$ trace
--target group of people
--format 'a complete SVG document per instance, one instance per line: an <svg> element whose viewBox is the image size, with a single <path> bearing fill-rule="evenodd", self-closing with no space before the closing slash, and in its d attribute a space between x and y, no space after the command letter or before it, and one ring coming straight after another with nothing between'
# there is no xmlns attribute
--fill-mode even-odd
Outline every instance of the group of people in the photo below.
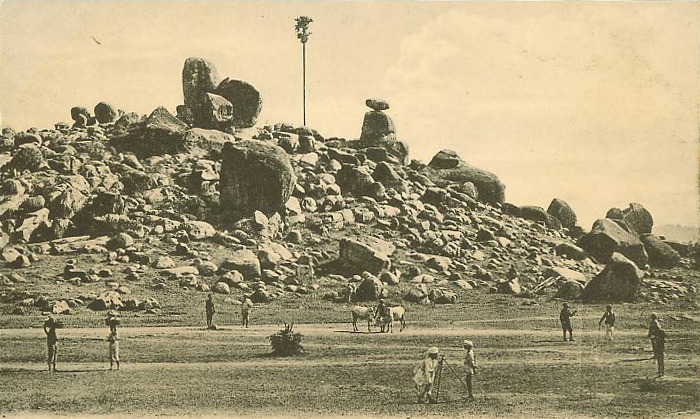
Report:
<svg viewBox="0 0 700 419"><path fill-rule="evenodd" d="M444 358L438 359L439 349L433 346L429 348L419 366L415 368L413 380L419 393L419 403L436 403L432 390L436 373ZM660 324L660 318L654 312L651 316L647 337L651 340L653 352L657 365L659 378L665 375L664 358L666 334ZM57 347L58 340L56 330L61 324L49 314L43 324L47 345L47 362L49 371L56 371ZM117 312L110 311L105 321L110 331L107 338L109 349L110 371L116 364L116 370L120 369L119 350L119 342L117 330L120 321ZM473 377L476 373L476 365L473 342L467 339L463 341L466 385L469 399L473 399ZM574 341L571 318L576 315L576 311L572 311L568 303L564 303L559 317L563 334L563 340L567 341ZM611 304L607 305L603 314L599 321L599 327L605 324L607 340L613 341L616 317ZM248 295L244 295L241 299L241 311L242 327L247 328L253 304ZM209 294L206 302L207 328L213 328L213 317L216 311L212 293ZM382 311L380 306L377 315Z"/></svg>
<svg viewBox="0 0 700 419"><path fill-rule="evenodd" d="M57 328L62 327L61 323L54 318L51 314L48 314L43 324L43 329L46 335L47 351L47 362L49 371L56 371L57 349L58 340L56 330ZM110 311L105 320L105 324L109 327L110 331L107 338L110 367L111 371L116 364L116 369L120 370L119 349L119 343L117 331L117 327L120 322L118 314L114 311Z"/></svg>
<svg viewBox="0 0 700 419"><path fill-rule="evenodd" d="M442 366L445 361L444 356L439 359L439 347L432 346L426 351L423 359L419 365L414 369L414 375L413 380L419 394L418 399L418 403L437 403L437 394L433 394L434 385L436 381L436 377ZM467 391L467 395L470 400L474 400L473 391L473 378L476 373L476 364L474 350L474 344L470 339L463 340L464 356L463 364L465 369L465 382Z"/></svg>
<svg viewBox="0 0 700 419"><path fill-rule="evenodd" d="M241 315L242 327L248 328L250 315L254 305L252 301L248 295L243 295L241 298ZM206 315L207 321L207 328L211 329L215 329L215 326L213 322L213 317L216 312L214 303L213 294L210 293L206 301L205 306Z"/></svg>
<svg viewBox="0 0 700 419"><path fill-rule="evenodd" d="M664 360L666 332L660 327L659 318L654 312L650 317L650 323L647 337L651 339L652 348L654 356L652 359L656 360L658 372L658 376L661 377L665 375ZM613 335L615 327L616 317L612 305L607 305L603 314L599 321L599 329L604 323L606 332L606 339L612 342L614 339ZM563 336L563 340L567 341L566 335L569 334L569 341L574 341L572 335L573 327L572 329L571 318L576 314L576 310L572 312L568 303L563 303L563 307L560 313L560 321L562 328Z"/></svg>

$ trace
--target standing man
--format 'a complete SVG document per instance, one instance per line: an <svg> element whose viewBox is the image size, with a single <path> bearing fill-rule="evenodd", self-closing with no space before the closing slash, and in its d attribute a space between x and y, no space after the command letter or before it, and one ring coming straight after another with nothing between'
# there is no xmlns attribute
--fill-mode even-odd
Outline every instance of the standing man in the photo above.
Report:
<svg viewBox="0 0 700 419"><path fill-rule="evenodd" d="M48 356L47 358L48 370L51 371L53 365L53 371L56 371L57 343L57 339L56 330L57 324L53 317L49 314L43 325L43 328L46 335L46 339Z"/></svg>
<svg viewBox="0 0 700 419"><path fill-rule="evenodd" d="M648 336L651 340L654 357L657 363L658 376L663 377L665 373L664 359L665 357L665 344L666 332L661 328L659 317L654 313L651 314Z"/></svg>
<svg viewBox="0 0 700 419"><path fill-rule="evenodd" d="M113 369L113 364L116 363L116 369L119 370L120 368L119 351L119 347L117 333L116 328L112 330L111 329L107 341L108 339L109 345L110 371Z"/></svg>
<svg viewBox="0 0 700 419"><path fill-rule="evenodd" d="M438 361L438 357L439 349L436 347L430 347L427 351L424 358L418 366L414 370L414 376L413 380L419 393L418 403L427 403L434 402L432 395L432 387L435 377Z"/></svg>
<svg viewBox="0 0 700 419"><path fill-rule="evenodd" d="M476 366L475 357L473 349L474 345L471 340L464 340L463 345L465 350L465 354L464 365L466 369L466 380L468 392L468 396L470 400L474 400L473 393L473 377L476 373Z"/></svg>
<svg viewBox="0 0 700 419"><path fill-rule="evenodd" d="M572 334L572 327L570 318L576 314L576 311L570 311L569 304L565 302L563 305L563 308L560 313L560 320L562 328L563 334L563 340L566 341L566 332L569 331L569 341L574 341Z"/></svg>
<svg viewBox="0 0 700 419"><path fill-rule="evenodd" d="M213 326L213 316L215 312L215 307L213 299L213 295L210 293L206 301L206 308L207 324L207 328L212 330Z"/></svg>
<svg viewBox="0 0 700 419"><path fill-rule="evenodd" d="M613 342L613 336L615 321L615 315L612 309L612 305L607 305L606 310L601 318L599 322L599 328L604 321L606 330L606 338Z"/></svg>
<svg viewBox="0 0 700 419"><path fill-rule="evenodd" d="M242 325L244 328L248 328L249 320L249 314L253 307L253 303L247 295L243 295L241 302L241 309Z"/></svg>

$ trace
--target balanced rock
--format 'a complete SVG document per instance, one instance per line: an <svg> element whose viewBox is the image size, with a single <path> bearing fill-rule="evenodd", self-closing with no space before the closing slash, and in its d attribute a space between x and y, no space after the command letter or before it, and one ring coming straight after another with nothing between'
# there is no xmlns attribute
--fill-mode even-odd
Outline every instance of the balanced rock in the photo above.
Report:
<svg viewBox="0 0 700 419"><path fill-rule="evenodd" d="M216 88L214 92L229 101L233 107L233 116L230 123L237 128L243 128L252 127L256 122L262 107L262 99L260 93L253 86L246 82L238 80L233 80L226 78Z"/></svg>
<svg viewBox="0 0 700 419"><path fill-rule="evenodd" d="M257 210L267 215L277 212L284 213L284 205L290 197L296 182L296 177L288 156L279 146L252 140L244 140L234 143L226 143L222 151L222 164L220 176L220 199L222 207L233 211L237 216L250 214Z"/></svg>
<svg viewBox="0 0 700 419"><path fill-rule="evenodd" d="M583 249L592 257L601 263L608 263L613 253L618 252L636 263L640 267L644 267L647 262L647 254L641 241L635 236L624 229L613 220L608 218L597 220L593 225L591 231L583 236L578 240L577 245Z"/></svg>
<svg viewBox="0 0 700 419"><path fill-rule="evenodd" d="M422 173L439 185L443 186L452 182L463 183L470 182L474 184L478 191L478 197L481 202L492 204L500 204L504 202L505 196L505 187L496 175L487 171L472 166L465 162L453 150L442 150L436 154L426 168L422 169Z"/></svg>
<svg viewBox="0 0 700 419"><path fill-rule="evenodd" d="M673 268L679 263L680 259L679 253L666 243L656 236L651 234L644 234L640 237L648 256L648 262L652 267L665 268Z"/></svg>
<svg viewBox="0 0 700 419"><path fill-rule="evenodd" d="M208 61L202 58L190 57L185 61L182 73L182 78L184 101L185 106L191 110L195 126L205 126L207 119L205 108L206 94L214 91L218 83L218 76L214 65Z"/></svg>
<svg viewBox="0 0 700 419"><path fill-rule="evenodd" d="M387 110L390 108L389 103L382 99L376 98L370 98L365 101L366 105L376 111L380 111Z"/></svg>
<svg viewBox="0 0 700 419"><path fill-rule="evenodd" d="M620 253L615 252L611 256L609 262L601 272L588 283L582 292L580 298L584 301L617 302L623 301L628 302L634 301L635 296L642 282L643 272L630 260Z"/></svg>
<svg viewBox="0 0 700 419"><path fill-rule="evenodd" d="M547 209L547 213L559 220L562 226L568 229L572 229L576 226L577 218L576 214L567 202L561 199L554 198Z"/></svg>

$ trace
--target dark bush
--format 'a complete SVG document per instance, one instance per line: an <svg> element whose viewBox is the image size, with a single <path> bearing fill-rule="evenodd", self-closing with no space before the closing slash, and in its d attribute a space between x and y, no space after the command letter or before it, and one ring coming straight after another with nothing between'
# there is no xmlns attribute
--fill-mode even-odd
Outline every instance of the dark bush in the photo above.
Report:
<svg viewBox="0 0 700 419"><path fill-rule="evenodd" d="M301 345L302 335L298 333L293 333L293 323L289 324L285 323L284 322L285 328L270 336L269 338L273 352L272 353L273 356L291 356L304 353L303 345Z"/></svg>

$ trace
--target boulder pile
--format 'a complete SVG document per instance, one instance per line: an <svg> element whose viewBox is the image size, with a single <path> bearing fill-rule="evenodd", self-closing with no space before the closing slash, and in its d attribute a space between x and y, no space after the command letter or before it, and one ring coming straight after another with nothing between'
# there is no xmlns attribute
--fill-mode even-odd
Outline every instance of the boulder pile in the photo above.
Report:
<svg viewBox="0 0 700 419"><path fill-rule="evenodd" d="M547 293L568 299L580 297L588 301L630 301L638 297L646 266L667 268L688 263L688 251L651 234L653 221L649 212L637 203L595 222L590 233L578 234L577 215L565 201L555 198L547 208L505 203L505 187L495 174L468 164L452 150L440 150L427 165L408 158L408 147L398 139L386 100L370 99L359 139L326 138L313 128L282 123L246 130L255 124L262 103L259 93L246 82L226 79L220 82L212 64L203 59L189 58L183 69L184 105L177 106L177 116L161 106L146 116L126 114L103 102L95 106L94 117L82 106L70 109L73 125L58 123L53 129L1 132L0 145L0 262L11 274L1 274L2 301L14 304L11 309L25 312L35 307L64 314L83 307L95 310L159 310L159 301L140 292L212 292L229 295L246 294L257 303L322 291L325 299L338 302L372 301L381 298L418 304L456 304L474 292L499 293L531 298ZM86 253L103 262L85 268L72 259L57 276L61 282L91 290L68 296L46 296L18 291L27 281L22 274L51 257L75 258ZM662 278L653 283L656 290L674 290L687 294L693 292ZM672 298L660 291L652 294L642 293L654 301Z"/></svg>

